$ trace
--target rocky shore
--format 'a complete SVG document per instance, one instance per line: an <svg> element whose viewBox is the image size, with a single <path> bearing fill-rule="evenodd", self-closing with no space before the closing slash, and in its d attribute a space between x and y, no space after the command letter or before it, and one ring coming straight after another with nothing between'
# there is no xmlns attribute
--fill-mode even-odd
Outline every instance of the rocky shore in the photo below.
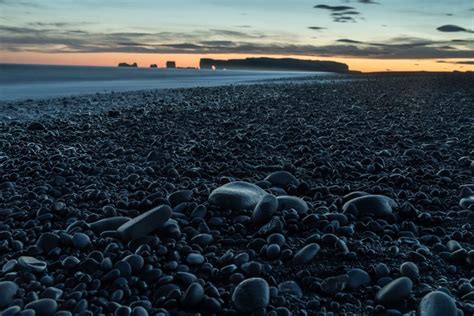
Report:
<svg viewBox="0 0 474 316"><path fill-rule="evenodd" d="M398 74L394 75L355 75L339 81L312 81L188 89L164 92L150 91L0 104L2 119L0 126L0 315L272 315L390 315L453 316L474 314L474 76L470 74Z"/></svg>

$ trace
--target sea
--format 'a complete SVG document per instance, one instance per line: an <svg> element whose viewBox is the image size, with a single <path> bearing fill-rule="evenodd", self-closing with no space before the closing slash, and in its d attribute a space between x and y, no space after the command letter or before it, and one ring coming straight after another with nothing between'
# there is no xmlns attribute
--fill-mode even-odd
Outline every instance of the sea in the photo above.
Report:
<svg viewBox="0 0 474 316"><path fill-rule="evenodd" d="M43 99L99 93L159 89L215 86L247 83L265 80L286 79L309 76L328 75L328 73L280 71L221 70L142 68L110 67L81 66L37 65L15 64L0 64L0 101L13 101Z"/></svg>

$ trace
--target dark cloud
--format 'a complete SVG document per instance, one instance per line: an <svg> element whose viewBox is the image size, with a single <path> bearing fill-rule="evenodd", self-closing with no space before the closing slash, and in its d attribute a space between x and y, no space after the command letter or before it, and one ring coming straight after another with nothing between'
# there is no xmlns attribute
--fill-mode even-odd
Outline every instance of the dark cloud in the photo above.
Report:
<svg viewBox="0 0 474 316"><path fill-rule="evenodd" d="M351 10L355 9L354 7L346 6L334 6L319 4L321 5L317 5L313 7L317 9L322 9L329 10L335 12L337 12Z"/></svg>
<svg viewBox="0 0 474 316"><path fill-rule="evenodd" d="M355 18L352 16L359 15L360 15L360 12L356 11L354 7L348 6L333 6L321 4L313 7L317 9L322 9L330 11L331 16L333 20L333 22L343 23L348 22L356 22Z"/></svg>
<svg viewBox="0 0 474 316"><path fill-rule="evenodd" d="M368 4L379 4L381 3L371 0L358 0L359 3Z"/></svg>
<svg viewBox="0 0 474 316"><path fill-rule="evenodd" d="M328 29L324 27L313 26L309 26L308 29L314 30L318 31Z"/></svg>
<svg viewBox="0 0 474 316"><path fill-rule="evenodd" d="M457 39L456 42L450 41L432 41L424 39L401 37L379 42L366 42L353 39L340 39L329 45L306 45L288 44L283 41L280 34L263 34L251 32L247 33L221 29L199 30L190 33L176 32L94 32L83 30L52 29L44 28L0 26L0 40L3 50L51 53L95 53L99 52L158 53L223 54L241 53L248 54L289 55L332 57L350 57L386 59L400 59L411 58L415 59L432 58L440 59L463 58L474 58L474 51L469 48L469 40Z"/></svg>
<svg viewBox="0 0 474 316"><path fill-rule="evenodd" d="M449 25L443 25L437 28L438 31L443 32L461 32L474 33L473 31L472 31L456 25L452 25L448 24Z"/></svg>

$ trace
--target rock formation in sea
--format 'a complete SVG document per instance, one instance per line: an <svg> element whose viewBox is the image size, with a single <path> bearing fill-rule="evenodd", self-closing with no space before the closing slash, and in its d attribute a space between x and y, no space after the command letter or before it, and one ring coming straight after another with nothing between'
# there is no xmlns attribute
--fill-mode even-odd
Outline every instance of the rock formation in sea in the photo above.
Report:
<svg viewBox="0 0 474 316"><path fill-rule="evenodd" d="M221 60L202 58L200 61L200 69L233 69L256 70L305 71L333 72L340 73L349 73L349 68L347 64L331 61L308 60L304 60L289 58L284 58L280 59L263 57L261 58L253 58L239 59Z"/></svg>
<svg viewBox="0 0 474 316"><path fill-rule="evenodd" d="M174 61L167 61L166 64L166 68L169 69L175 69L176 67L176 62Z"/></svg>
<svg viewBox="0 0 474 316"><path fill-rule="evenodd" d="M138 64L136 62L132 64L127 64L129 63L121 62L123 63L119 63L118 66L119 67L126 67L137 68L138 66Z"/></svg>

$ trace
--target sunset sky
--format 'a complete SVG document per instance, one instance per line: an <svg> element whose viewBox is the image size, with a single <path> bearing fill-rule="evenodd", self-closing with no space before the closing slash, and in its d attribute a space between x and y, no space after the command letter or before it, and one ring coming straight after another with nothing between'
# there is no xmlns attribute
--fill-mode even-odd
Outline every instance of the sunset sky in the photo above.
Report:
<svg viewBox="0 0 474 316"><path fill-rule="evenodd" d="M343 61L354 70L368 71L427 70L431 71L474 70L474 4L472 0L328 0L324 1L284 0L175 0L169 1L153 0L0 0L0 63L29 63L115 66L118 62L135 62L146 68L153 62L163 67L166 60L176 60L179 66L198 66L200 57L223 58L239 58L253 56L268 56Z"/></svg>

